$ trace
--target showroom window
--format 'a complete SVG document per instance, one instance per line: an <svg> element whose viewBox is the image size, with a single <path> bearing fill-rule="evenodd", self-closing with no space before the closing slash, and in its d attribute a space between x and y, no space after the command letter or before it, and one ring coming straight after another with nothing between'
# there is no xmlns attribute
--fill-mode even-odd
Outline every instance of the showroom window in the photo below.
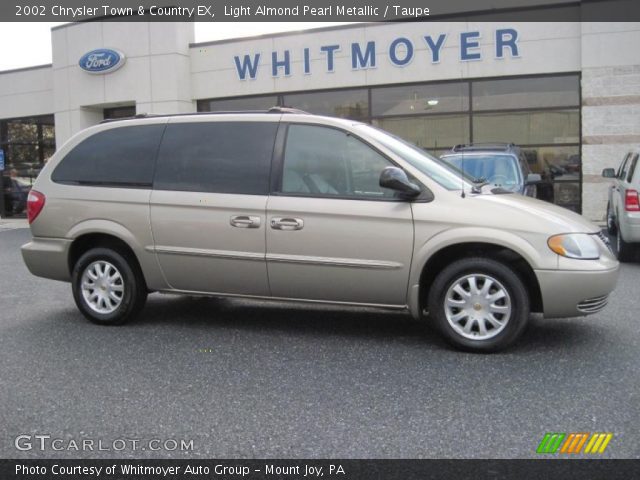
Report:
<svg viewBox="0 0 640 480"><path fill-rule="evenodd" d="M567 74L435 82L363 88L352 88L299 93L294 92L268 96L204 100L198 102L198 111L238 110L278 105L297 108L316 114L336 116L368 122L399 136L438 156L450 150L457 144L507 142L519 145L528 161L532 172L542 174L543 180L538 187L540 197L577 212L581 212L581 169L580 74Z"/></svg>
<svg viewBox="0 0 640 480"><path fill-rule="evenodd" d="M258 110L266 110L274 106L280 105L278 96L274 95L269 95L265 96L256 96L214 100L201 100L197 102L197 108L198 112L231 111Z"/></svg>
<svg viewBox="0 0 640 480"><path fill-rule="evenodd" d="M55 138L54 119L53 115L0 120L0 149L4 152L5 168L0 173L0 217L22 216L26 215L26 198L31 187L43 166L55 151Z"/></svg>
<svg viewBox="0 0 640 480"><path fill-rule="evenodd" d="M472 142L511 142L521 147L533 172L541 174L544 180L538 187L539 196L577 212L581 212L581 179L582 173L580 151L581 140L580 109L580 78L578 74L560 75L471 81L471 115L472 121L471 138Z"/></svg>
<svg viewBox="0 0 640 480"><path fill-rule="evenodd" d="M347 90L337 90L325 92L304 93L296 94L285 94L283 97L283 105L290 107L296 108L316 114L325 115L362 121L367 121L369 117L369 110L368 93L367 89L351 89Z"/></svg>
<svg viewBox="0 0 640 480"><path fill-rule="evenodd" d="M377 117L434 114L456 112L467 112L469 108L469 92L468 83L456 82L448 83L412 85L376 88L372 88L372 116Z"/></svg>
<svg viewBox="0 0 640 480"><path fill-rule="evenodd" d="M103 111L103 118L106 120L112 120L126 118L134 117L136 114L136 108L134 104L129 106L125 106L106 108Z"/></svg>
<svg viewBox="0 0 640 480"><path fill-rule="evenodd" d="M384 118L373 118L372 123L382 129L390 132L436 155L440 155L455 145L468 142L469 136L470 120L469 115L435 115L431 116L417 116L409 118L404 117Z"/></svg>
<svg viewBox="0 0 640 480"><path fill-rule="evenodd" d="M411 142L435 155L440 155L457 144L469 142L471 123L470 118L469 83L456 81L433 84L407 85L391 87L378 87L372 89L372 123Z"/></svg>
<svg viewBox="0 0 640 480"><path fill-rule="evenodd" d="M580 100L577 75L564 75L560 76L552 76L532 77L524 79L511 79L481 80L473 82L473 111L492 110L505 110L525 108L554 108L560 106L574 106L579 105Z"/></svg>

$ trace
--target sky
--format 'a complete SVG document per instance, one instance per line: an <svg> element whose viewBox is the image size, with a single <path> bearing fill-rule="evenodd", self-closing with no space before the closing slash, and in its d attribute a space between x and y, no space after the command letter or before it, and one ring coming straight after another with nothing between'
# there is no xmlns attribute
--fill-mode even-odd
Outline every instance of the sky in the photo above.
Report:
<svg viewBox="0 0 640 480"><path fill-rule="evenodd" d="M29 23L20 22L8 23L0 23L0 71L51 63L51 45L50 28L64 23L47 23L43 22ZM338 22L195 22L195 41L199 42L287 31L294 31L327 26L345 24Z"/></svg>

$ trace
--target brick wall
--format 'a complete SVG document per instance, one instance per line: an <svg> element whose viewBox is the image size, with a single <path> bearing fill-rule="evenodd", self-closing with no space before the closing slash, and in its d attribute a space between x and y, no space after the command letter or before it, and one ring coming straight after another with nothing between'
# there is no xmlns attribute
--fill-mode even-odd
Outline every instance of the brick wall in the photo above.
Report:
<svg viewBox="0 0 640 480"><path fill-rule="evenodd" d="M583 215L592 220L603 221L605 216L607 191L610 181L601 177L602 169L608 167L617 168L625 153L630 149L640 145L640 65L582 69L582 84L583 184Z"/></svg>

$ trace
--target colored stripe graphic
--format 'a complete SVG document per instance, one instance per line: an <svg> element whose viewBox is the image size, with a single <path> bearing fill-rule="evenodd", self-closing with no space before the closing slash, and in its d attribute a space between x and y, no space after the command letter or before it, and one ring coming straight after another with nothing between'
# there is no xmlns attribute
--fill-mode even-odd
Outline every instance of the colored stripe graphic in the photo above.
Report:
<svg viewBox="0 0 640 480"><path fill-rule="evenodd" d="M584 453L592 454L599 453L604 453L612 437L612 433L594 433L591 438L586 448Z"/></svg>
<svg viewBox="0 0 640 480"><path fill-rule="evenodd" d="M546 433L538 447L537 453L556 453L566 435L565 433Z"/></svg>
<svg viewBox="0 0 640 480"><path fill-rule="evenodd" d="M560 453L568 453L570 447L573 447L573 443L576 436L576 434L574 433L570 433L567 437L560 451Z"/></svg>
<svg viewBox="0 0 640 480"><path fill-rule="evenodd" d="M540 454L552 454L556 453L569 454L578 454L582 452L586 454L600 454L604 453L613 436L613 433L602 433L574 432L569 434L561 433L546 433L539 445L536 452ZM582 450L586 443L586 449Z"/></svg>
<svg viewBox="0 0 640 480"><path fill-rule="evenodd" d="M589 432L585 433L571 433L569 434L560 451L560 453L564 453L575 454L580 453L582 447L586 441L589 436Z"/></svg>
<svg viewBox="0 0 640 480"><path fill-rule="evenodd" d="M580 440L573 450L569 452L572 453L579 454L582 449L589 436L589 432L580 434L582 436Z"/></svg>

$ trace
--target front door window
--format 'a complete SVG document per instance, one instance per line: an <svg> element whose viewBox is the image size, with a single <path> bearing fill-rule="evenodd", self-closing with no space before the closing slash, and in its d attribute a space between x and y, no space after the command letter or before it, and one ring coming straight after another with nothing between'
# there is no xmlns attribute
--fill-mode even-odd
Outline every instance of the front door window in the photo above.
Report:
<svg viewBox="0 0 640 480"><path fill-rule="evenodd" d="M386 158L361 141L345 132L332 128L302 125L291 125L288 132L285 153L282 186L282 193L362 199L394 198L394 191L379 186L379 174L391 164Z"/></svg>

